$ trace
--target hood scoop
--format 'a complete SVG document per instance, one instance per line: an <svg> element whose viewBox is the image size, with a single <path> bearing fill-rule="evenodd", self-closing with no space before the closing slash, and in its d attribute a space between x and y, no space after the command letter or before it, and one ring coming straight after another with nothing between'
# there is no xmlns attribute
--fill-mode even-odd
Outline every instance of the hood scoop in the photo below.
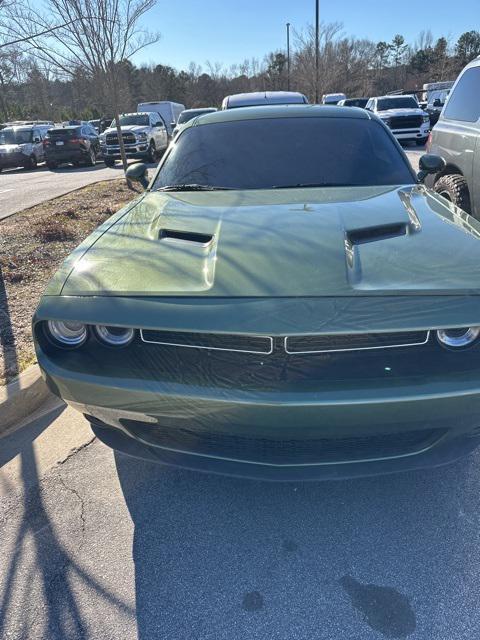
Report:
<svg viewBox="0 0 480 640"><path fill-rule="evenodd" d="M404 222L396 223L384 224L359 228L347 231L347 240L350 245L357 245L403 236L407 234L408 223Z"/></svg>
<svg viewBox="0 0 480 640"><path fill-rule="evenodd" d="M208 247L215 237L211 234L206 234L197 232L177 230L167 229L161 229L159 233L159 240L164 242L185 243L196 245L202 247Z"/></svg>

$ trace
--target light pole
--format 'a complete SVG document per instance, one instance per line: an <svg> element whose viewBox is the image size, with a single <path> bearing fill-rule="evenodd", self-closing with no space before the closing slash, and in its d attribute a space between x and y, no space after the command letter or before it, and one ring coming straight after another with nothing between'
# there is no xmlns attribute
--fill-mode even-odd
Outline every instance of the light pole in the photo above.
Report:
<svg viewBox="0 0 480 640"><path fill-rule="evenodd" d="M316 0L315 30L315 103L319 103L319 52L319 0Z"/></svg>
<svg viewBox="0 0 480 640"><path fill-rule="evenodd" d="M287 23L286 26L287 48L287 90L290 91L290 23Z"/></svg>

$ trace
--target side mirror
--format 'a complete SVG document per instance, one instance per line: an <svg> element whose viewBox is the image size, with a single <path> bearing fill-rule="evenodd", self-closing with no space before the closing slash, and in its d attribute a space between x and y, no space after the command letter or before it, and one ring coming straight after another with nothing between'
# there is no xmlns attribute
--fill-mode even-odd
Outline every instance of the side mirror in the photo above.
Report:
<svg viewBox="0 0 480 640"><path fill-rule="evenodd" d="M145 190L148 186L148 171L147 166L142 162L132 164L127 168L126 173L126 177L131 180L135 182L139 182Z"/></svg>
<svg viewBox="0 0 480 640"><path fill-rule="evenodd" d="M417 176L420 182L423 182L428 174L435 174L441 171L445 168L446 164L445 160L440 156L433 154L425 154L420 157L419 164L420 171L418 172Z"/></svg>
<svg viewBox="0 0 480 640"><path fill-rule="evenodd" d="M437 98L433 102L433 106L436 107L441 107L442 105L441 100Z"/></svg>
<svg viewBox="0 0 480 640"><path fill-rule="evenodd" d="M177 123L176 122L172 122L170 126L171 126L172 130L177 126Z"/></svg>
<svg viewBox="0 0 480 640"><path fill-rule="evenodd" d="M34 143L40 143L41 141L42 140L38 137L35 137L33 140Z"/></svg>

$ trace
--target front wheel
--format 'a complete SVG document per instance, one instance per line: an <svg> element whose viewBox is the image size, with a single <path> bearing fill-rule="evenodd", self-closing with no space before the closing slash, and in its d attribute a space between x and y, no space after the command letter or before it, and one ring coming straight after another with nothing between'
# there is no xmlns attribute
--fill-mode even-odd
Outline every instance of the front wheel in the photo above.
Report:
<svg viewBox="0 0 480 640"><path fill-rule="evenodd" d="M47 162L47 167L49 170L53 170L57 168L58 167L57 163L53 162Z"/></svg>
<svg viewBox="0 0 480 640"><path fill-rule="evenodd" d="M155 142L152 140L150 143L148 151L147 160L149 162L155 162L157 153L156 150Z"/></svg>
<svg viewBox="0 0 480 640"><path fill-rule="evenodd" d="M37 166L37 160L35 156L33 155L28 158L29 159L25 162L24 167L26 169L35 169Z"/></svg>
<svg viewBox="0 0 480 640"><path fill-rule="evenodd" d="M96 156L94 148L92 147L89 152L89 156L87 160L87 165L90 166L95 166L96 162Z"/></svg>
<svg viewBox="0 0 480 640"><path fill-rule="evenodd" d="M434 187L435 192L442 196L469 214L471 213L471 208L470 197L467 183L465 179L462 175L454 174L441 176L435 184Z"/></svg>
<svg viewBox="0 0 480 640"><path fill-rule="evenodd" d="M104 160L105 165L108 167L113 167L115 164L115 160L116 159L112 158L105 157Z"/></svg>

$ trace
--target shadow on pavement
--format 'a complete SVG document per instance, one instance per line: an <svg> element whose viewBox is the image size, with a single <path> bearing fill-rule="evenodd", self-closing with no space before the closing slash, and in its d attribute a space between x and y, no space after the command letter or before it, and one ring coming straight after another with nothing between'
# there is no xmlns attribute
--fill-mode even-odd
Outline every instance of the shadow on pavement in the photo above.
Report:
<svg viewBox="0 0 480 640"><path fill-rule="evenodd" d="M300 484L255 482L177 470L115 454L120 484L134 524L133 556L136 579L136 604L139 640L162 638L228 639L355 638L373 638L372 629L389 638L406 638L416 631L415 638L456 638L477 637L480 625L475 588L476 581L479 491L472 471L474 458L441 469L359 480Z"/></svg>

